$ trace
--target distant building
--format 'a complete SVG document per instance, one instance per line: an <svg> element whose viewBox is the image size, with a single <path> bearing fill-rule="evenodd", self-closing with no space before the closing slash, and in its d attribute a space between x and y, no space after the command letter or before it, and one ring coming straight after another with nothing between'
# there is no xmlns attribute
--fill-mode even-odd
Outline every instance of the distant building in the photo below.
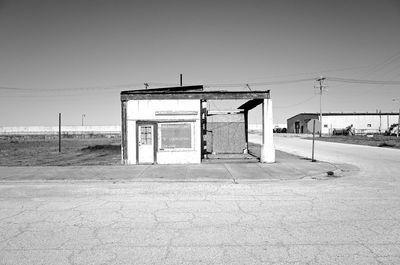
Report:
<svg viewBox="0 0 400 265"><path fill-rule="evenodd" d="M237 153L246 154L248 146L248 111L261 104L263 108L263 145L261 149L261 162L275 162L275 153L272 134L273 125L272 112L272 104L269 91L204 91L202 86L184 86L164 88L121 91L122 125L122 164L173 164L200 163L208 154L223 153ZM248 101L232 111L212 112L207 110L207 100L242 100L247 99Z"/></svg>
<svg viewBox="0 0 400 265"><path fill-rule="evenodd" d="M377 133L384 133L393 123L397 123L398 113L367 113L322 113L322 134L332 134L334 129L342 129L352 125L353 130L356 134ZM305 133L313 133L307 128L307 124L311 119L315 119L319 120L319 113L301 113L287 119L287 132L300 134ZM319 132L319 128L316 128L316 132Z"/></svg>

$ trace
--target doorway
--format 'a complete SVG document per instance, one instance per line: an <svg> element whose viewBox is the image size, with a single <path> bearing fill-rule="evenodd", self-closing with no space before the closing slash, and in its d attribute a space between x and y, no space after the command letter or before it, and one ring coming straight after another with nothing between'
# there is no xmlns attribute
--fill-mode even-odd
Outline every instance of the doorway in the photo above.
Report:
<svg viewBox="0 0 400 265"><path fill-rule="evenodd" d="M300 127L300 123L301 122L297 121L295 123L295 133L298 134L299 132Z"/></svg>
<svg viewBox="0 0 400 265"><path fill-rule="evenodd" d="M138 126L138 140L137 138L138 146L138 163L141 164L151 164L155 163L155 148L154 141L154 125L152 124L141 124L139 125Z"/></svg>

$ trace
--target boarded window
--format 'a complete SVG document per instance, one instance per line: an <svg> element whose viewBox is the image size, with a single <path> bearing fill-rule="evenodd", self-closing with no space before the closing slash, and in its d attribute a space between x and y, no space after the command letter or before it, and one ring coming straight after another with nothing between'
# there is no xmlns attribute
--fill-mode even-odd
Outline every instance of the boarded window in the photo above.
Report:
<svg viewBox="0 0 400 265"><path fill-rule="evenodd" d="M165 124L160 124L159 128L160 138L160 150L167 149L192 149L192 123L163 123Z"/></svg>

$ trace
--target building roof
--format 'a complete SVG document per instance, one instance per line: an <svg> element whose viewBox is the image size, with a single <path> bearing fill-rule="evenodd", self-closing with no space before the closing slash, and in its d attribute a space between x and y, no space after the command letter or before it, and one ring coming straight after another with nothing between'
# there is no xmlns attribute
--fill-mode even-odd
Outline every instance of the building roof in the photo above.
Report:
<svg viewBox="0 0 400 265"><path fill-rule="evenodd" d="M192 99L215 100L242 99L260 99L269 98L270 94L270 90L260 91L204 91L203 86L200 85L196 86L168 87L164 88L148 89L122 91L120 95L121 97L121 101L134 100L164 99Z"/></svg>
<svg viewBox="0 0 400 265"><path fill-rule="evenodd" d="M187 86L171 87L158 88L146 89L142 89L123 91L122 90L121 95L124 94L145 94L161 92L170 93L178 93L192 91L203 91L203 86L201 85L195 85L191 86Z"/></svg>
<svg viewBox="0 0 400 265"><path fill-rule="evenodd" d="M326 112L321 114L323 115L321 116L377 116L382 115L380 116L387 115L399 115L399 113L391 112L383 112L379 113L375 112ZM295 116L306 115L314 115L319 116L319 115L318 111L317 113L300 113L293 116L288 119L288 120L297 117Z"/></svg>

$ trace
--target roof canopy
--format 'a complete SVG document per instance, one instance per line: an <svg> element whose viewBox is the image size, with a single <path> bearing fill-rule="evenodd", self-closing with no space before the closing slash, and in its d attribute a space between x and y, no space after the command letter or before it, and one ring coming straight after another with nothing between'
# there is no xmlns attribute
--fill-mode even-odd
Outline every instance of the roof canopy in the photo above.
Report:
<svg viewBox="0 0 400 265"><path fill-rule="evenodd" d="M250 100L238 107L238 109L242 109L246 111L248 111L254 108L260 104L263 103L263 99L255 98L257 99L252 99Z"/></svg>
<svg viewBox="0 0 400 265"><path fill-rule="evenodd" d="M262 91L204 91L203 86L200 85L196 86L168 87L164 88L148 89L121 91L121 101L134 100L166 99L191 99L214 100L227 100L238 99L236 100L245 99L262 99L270 97L270 90Z"/></svg>

